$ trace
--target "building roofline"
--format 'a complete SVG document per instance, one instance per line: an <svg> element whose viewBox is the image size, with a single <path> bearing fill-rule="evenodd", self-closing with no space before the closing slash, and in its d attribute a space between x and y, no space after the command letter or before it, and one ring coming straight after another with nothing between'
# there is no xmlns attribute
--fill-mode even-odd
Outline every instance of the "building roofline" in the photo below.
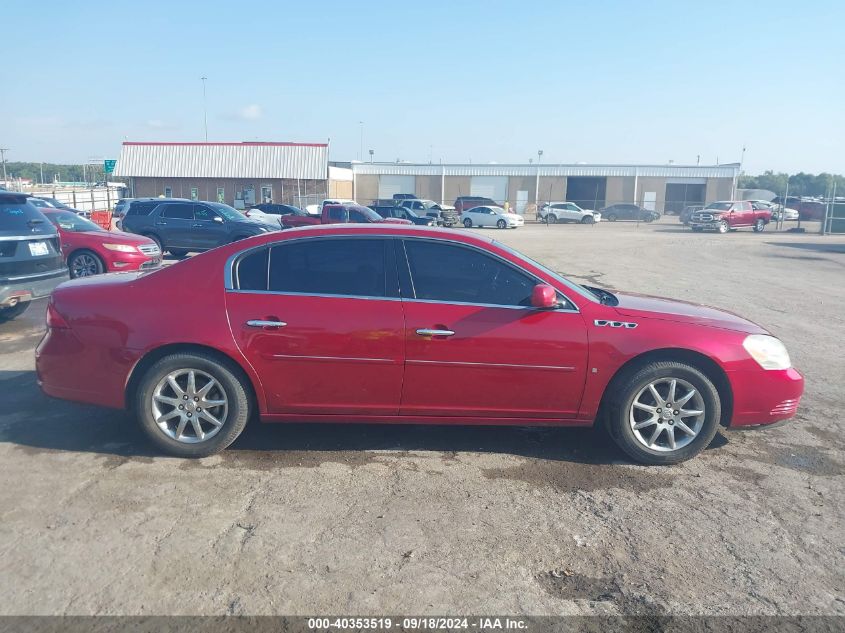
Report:
<svg viewBox="0 0 845 633"><path fill-rule="evenodd" d="M252 146L293 147L328 147L327 143L286 142L207 142L135 142L123 141L122 146L234 146L245 147Z"/></svg>

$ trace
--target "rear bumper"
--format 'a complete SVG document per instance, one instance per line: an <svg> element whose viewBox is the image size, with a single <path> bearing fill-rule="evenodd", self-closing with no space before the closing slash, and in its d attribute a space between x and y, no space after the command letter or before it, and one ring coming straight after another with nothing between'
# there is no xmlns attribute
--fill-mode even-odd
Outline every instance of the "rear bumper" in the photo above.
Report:
<svg viewBox="0 0 845 633"><path fill-rule="evenodd" d="M729 372L728 376L734 392L733 414L729 427L737 427L756 425L768 425L791 418L796 414L804 389L804 378L795 368L783 370L748 370Z"/></svg>
<svg viewBox="0 0 845 633"><path fill-rule="evenodd" d="M33 276L21 279L13 279L0 281L0 307L8 307L22 301L27 301L49 296L55 287L69 278L67 269L63 267L62 269L42 275Z"/></svg>

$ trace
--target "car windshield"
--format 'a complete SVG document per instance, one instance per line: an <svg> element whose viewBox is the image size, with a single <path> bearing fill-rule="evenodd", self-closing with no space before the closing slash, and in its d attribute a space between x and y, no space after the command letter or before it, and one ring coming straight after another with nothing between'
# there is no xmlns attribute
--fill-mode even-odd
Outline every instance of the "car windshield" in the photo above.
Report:
<svg viewBox="0 0 845 633"><path fill-rule="evenodd" d="M366 207L350 207L350 211L353 209L359 212L366 218L371 221L377 222L383 219L379 214L370 209Z"/></svg>
<svg viewBox="0 0 845 633"><path fill-rule="evenodd" d="M231 220L242 220L246 217L235 209L225 204L213 202L207 202L206 204L226 219Z"/></svg>
<svg viewBox="0 0 845 633"><path fill-rule="evenodd" d="M93 222L82 217L70 211L58 211L54 212L49 212L45 213L46 217L55 225L64 231L73 232L104 232L102 228Z"/></svg>
<svg viewBox="0 0 845 633"><path fill-rule="evenodd" d="M706 206L705 209L720 210L728 210L732 206L732 202L715 202Z"/></svg>

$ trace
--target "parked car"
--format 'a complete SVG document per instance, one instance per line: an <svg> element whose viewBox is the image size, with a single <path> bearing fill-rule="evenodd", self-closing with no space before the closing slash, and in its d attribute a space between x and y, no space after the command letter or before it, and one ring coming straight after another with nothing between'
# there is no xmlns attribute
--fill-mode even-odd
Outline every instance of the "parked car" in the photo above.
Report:
<svg viewBox="0 0 845 633"><path fill-rule="evenodd" d="M479 206L468 209L462 212L461 219L463 226L467 228L476 227L480 228L487 227L496 227L500 229L512 228L516 228L524 225L524 218L518 214L506 211L504 208L496 206Z"/></svg>
<svg viewBox="0 0 845 633"><path fill-rule="evenodd" d="M62 257L59 234L55 228L25 194L4 191L0 191L0 323L16 318L28 308L32 300L48 296L57 285L69 277Z"/></svg>
<svg viewBox="0 0 845 633"><path fill-rule="evenodd" d="M426 215L436 219L438 224L449 227L459 224L460 217L453 207L441 205L432 200L422 199L403 199L398 202L404 207L412 210L418 215L424 216Z"/></svg>
<svg viewBox="0 0 845 633"><path fill-rule="evenodd" d="M606 220L612 222L619 220L634 220L644 222L651 222L659 219L661 214L656 211L646 209L634 204L622 203L618 203L607 206L601 210L601 216Z"/></svg>
<svg viewBox="0 0 845 633"><path fill-rule="evenodd" d="M152 198L141 198L129 200L122 210L122 214L116 218L116 228L123 231L123 219L127 216L147 216L160 204L164 201L179 201L188 203L193 202L189 199L175 198L171 198L167 199L163 198L154 197Z"/></svg>
<svg viewBox="0 0 845 633"><path fill-rule="evenodd" d="M43 209L43 214L57 229L60 237L62 253L66 261L71 278L83 277L110 272L126 271L153 268L161 264L161 252L158 245L151 239L143 236L105 230L96 224L69 211L56 209Z"/></svg>
<svg viewBox="0 0 845 633"><path fill-rule="evenodd" d="M354 203L356 204L330 204L324 205L320 216L282 216L280 220L283 228L291 228L324 224L347 223L387 223L412 224L411 220L391 217L383 217L371 209Z"/></svg>
<svg viewBox="0 0 845 633"><path fill-rule="evenodd" d="M691 214L702 209L706 206L702 204L700 205L688 205L684 207L682 211L679 215L679 221L685 225L688 225Z"/></svg>
<svg viewBox="0 0 845 633"><path fill-rule="evenodd" d="M477 196L459 196L455 201L454 206L456 214L460 215L464 211L477 206L500 207L499 203L489 198Z"/></svg>
<svg viewBox="0 0 845 633"><path fill-rule="evenodd" d="M289 215L303 216L309 216L306 212L299 208L292 205L265 203L251 207L244 212L245 216L265 223L275 228L281 226L281 217Z"/></svg>
<svg viewBox="0 0 845 633"><path fill-rule="evenodd" d="M61 209L69 211L86 218L91 218L91 211L82 211L71 207L57 200L58 199L36 196L31 196L29 202L40 209Z"/></svg>
<svg viewBox="0 0 845 633"><path fill-rule="evenodd" d="M585 224L592 224L601 221L602 215L599 211L581 209L576 203L568 202L551 202L537 212L542 221L551 224L563 222L577 222Z"/></svg>
<svg viewBox="0 0 845 633"><path fill-rule="evenodd" d="M425 226L436 226L438 222L436 217L420 216L416 212L404 207L393 204L387 205L371 205L368 207L374 211L383 218L395 218L404 219L409 221L416 225Z"/></svg>
<svg viewBox="0 0 845 633"><path fill-rule="evenodd" d="M225 246L149 275L127 272L59 286L47 309L47 333L36 351L36 372L43 391L51 396L134 411L144 433L163 452L184 457L208 456L230 446L253 416L266 422L307 421L580 426L599 424L632 459L649 464L677 463L706 449L719 428L769 424L795 416L803 390L803 376L793 368L784 345L763 328L732 313L694 304L578 285L500 243L472 234L405 226L334 226L268 234ZM180 300L189 288L190 310Z"/></svg>
<svg viewBox="0 0 845 633"><path fill-rule="evenodd" d="M693 231L700 232L706 230L714 230L723 233L743 227L753 227L754 232L762 232L773 217L770 209L755 209L750 201L718 201L707 205L703 210L690 214L689 225Z"/></svg>
<svg viewBox="0 0 845 633"><path fill-rule="evenodd" d="M140 204L136 201L131 204L121 223L122 230L145 236L156 242L162 252L166 250L176 257L182 257L191 252L199 252L270 231L265 224L248 218L233 208L221 203L162 198L156 200L155 204Z"/></svg>
<svg viewBox="0 0 845 633"><path fill-rule="evenodd" d="M418 197L414 194L406 193L396 193L398 194L393 194L392 199L396 200L415 199Z"/></svg>
<svg viewBox="0 0 845 633"><path fill-rule="evenodd" d="M794 221L800 219L800 213L796 209L788 208L783 208L779 206L775 206L772 210L772 221L781 221L781 216L783 216L783 221Z"/></svg>
<svg viewBox="0 0 845 633"><path fill-rule="evenodd" d="M114 218L121 218L125 213L125 212L133 198L120 198L115 205L112 213Z"/></svg>

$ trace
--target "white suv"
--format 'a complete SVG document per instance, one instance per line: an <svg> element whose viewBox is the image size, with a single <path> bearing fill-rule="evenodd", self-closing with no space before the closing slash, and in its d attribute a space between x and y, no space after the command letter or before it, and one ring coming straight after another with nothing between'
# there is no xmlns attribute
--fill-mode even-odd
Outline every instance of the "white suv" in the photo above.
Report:
<svg viewBox="0 0 845 633"><path fill-rule="evenodd" d="M592 224L601 220L601 215L598 211L581 209L579 206L571 202L552 202L540 210L539 215L541 220L550 224L561 222L577 222L585 224Z"/></svg>

